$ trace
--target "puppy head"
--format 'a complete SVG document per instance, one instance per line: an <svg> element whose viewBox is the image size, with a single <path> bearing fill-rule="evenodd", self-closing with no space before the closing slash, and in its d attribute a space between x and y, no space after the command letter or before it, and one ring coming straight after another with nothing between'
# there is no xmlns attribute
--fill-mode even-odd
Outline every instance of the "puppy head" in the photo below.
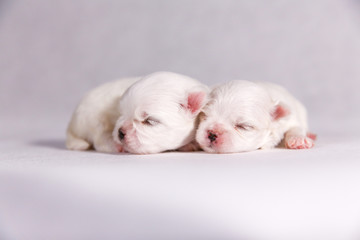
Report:
<svg viewBox="0 0 360 240"><path fill-rule="evenodd" d="M247 81L236 80L217 87L211 92L209 102L205 107L199 117L200 121L196 136L196 140L205 151L219 153L227 153L249 151L257 149L263 146L269 136L272 123L277 121L287 114L286 109L281 105L274 103L267 91L257 84Z"/></svg>
<svg viewBox="0 0 360 240"><path fill-rule="evenodd" d="M124 94L120 101L119 110L121 115L117 121L113 133L113 137L116 142L122 145L127 152L141 154L156 153L168 150L174 150L188 143L194 139L195 131L195 122L198 114L206 103L208 91L207 87L195 80L188 77L173 73L165 72L159 72L146 76L131 86Z"/></svg>

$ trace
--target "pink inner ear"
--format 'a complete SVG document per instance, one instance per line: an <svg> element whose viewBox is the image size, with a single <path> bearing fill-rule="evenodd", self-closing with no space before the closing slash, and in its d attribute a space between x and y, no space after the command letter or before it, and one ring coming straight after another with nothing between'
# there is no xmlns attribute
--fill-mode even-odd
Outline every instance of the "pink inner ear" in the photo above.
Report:
<svg viewBox="0 0 360 240"><path fill-rule="evenodd" d="M188 101L187 106L186 108L190 110L192 114L193 113L196 113L201 108L205 97L205 93L203 92L193 92L195 93L190 93L188 96Z"/></svg>
<svg viewBox="0 0 360 240"><path fill-rule="evenodd" d="M280 105L277 105L273 113L272 112L272 116L273 120L277 120L286 116L290 113L289 110L284 107Z"/></svg>

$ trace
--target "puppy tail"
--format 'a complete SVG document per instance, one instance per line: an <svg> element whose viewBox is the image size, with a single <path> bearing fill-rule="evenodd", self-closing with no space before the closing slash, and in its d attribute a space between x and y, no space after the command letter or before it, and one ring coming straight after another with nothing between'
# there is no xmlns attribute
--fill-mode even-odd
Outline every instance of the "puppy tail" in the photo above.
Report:
<svg viewBox="0 0 360 240"><path fill-rule="evenodd" d="M86 150L90 148L91 144L86 141L83 139L77 137L72 133L69 131L67 132L66 143L66 147L71 150L79 150L81 151Z"/></svg>

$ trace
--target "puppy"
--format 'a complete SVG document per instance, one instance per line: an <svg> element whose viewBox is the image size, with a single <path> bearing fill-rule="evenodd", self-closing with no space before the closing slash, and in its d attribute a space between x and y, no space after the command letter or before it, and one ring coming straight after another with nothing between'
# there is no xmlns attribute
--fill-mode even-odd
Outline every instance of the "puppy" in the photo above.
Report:
<svg viewBox="0 0 360 240"><path fill-rule="evenodd" d="M210 95L210 99L200 116L200 123L196 135L196 139L199 144L206 152L217 153L229 153L249 151L260 149L272 148L278 145L283 138L286 147L292 149L299 149L310 148L314 146L315 135L308 132L307 115L305 107L281 86L269 83L255 83L247 81L235 80L214 88Z"/></svg>
<svg viewBox="0 0 360 240"><path fill-rule="evenodd" d="M96 151L113 153L125 151L131 153L142 154L157 153L169 150L184 150L191 149L194 144L197 115L207 102L208 88L199 82L189 77L169 72L157 72L144 77L124 79L104 84L89 92L80 103L73 115L68 127L66 145L68 149L77 150L86 150L93 147Z"/></svg>

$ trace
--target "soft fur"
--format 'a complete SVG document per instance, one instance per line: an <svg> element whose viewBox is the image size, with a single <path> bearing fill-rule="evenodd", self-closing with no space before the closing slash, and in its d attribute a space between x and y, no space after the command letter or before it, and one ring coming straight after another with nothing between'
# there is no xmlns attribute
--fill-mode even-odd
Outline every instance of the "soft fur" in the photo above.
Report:
<svg viewBox="0 0 360 240"><path fill-rule="evenodd" d="M200 124L197 131L196 140L205 151L215 153L229 153L249 151L267 148L272 148L278 145L284 137L285 147L293 149L311 148L314 145L315 135L308 133L307 115L305 107L281 86L269 83L255 83L247 81L235 80L214 88L210 95L210 101L200 115Z"/></svg>
<svg viewBox="0 0 360 240"><path fill-rule="evenodd" d="M194 144L196 122L197 116L207 101L208 87L189 77L169 72L157 72L144 77L124 79L104 84L89 92L81 102L75 111L68 127L66 145L69 149L78 150L86 150L92 147L97 151L114 153L123 151L140 154L156 153L168 150L189 150Z"/></svg>

